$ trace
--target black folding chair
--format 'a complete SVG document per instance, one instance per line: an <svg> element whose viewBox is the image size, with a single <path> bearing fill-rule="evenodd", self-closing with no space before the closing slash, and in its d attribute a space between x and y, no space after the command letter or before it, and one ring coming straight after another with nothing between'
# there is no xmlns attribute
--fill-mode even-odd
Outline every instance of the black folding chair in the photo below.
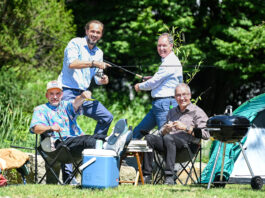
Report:
<svg viewBox="0 0 265 198"><path fill-rule="evenodd" d="M82 159L81 161L82 156L73 156L65 143L60 134L60 140L61 142L56 150L49 152L48 152L44 150L42 144L38 145L38 136L36 133L36 143L35 150L36 148L35 159L35 182L37 183L41 183L47 174L48 169L56 179L58 183L63 184L69 184L78 172L80 175L81 173L78 168L82 163ZM73 164L73 171L70 177L67 178L65 182L61 181L58 176L55 172L54 170L54 166L56 163L67 164ZM46 170L45 174L41 177L40 181L38 181L37 154L40 154L44 160L46 164ZM49 138L49 137L46 132L46 134L41 134L41 140L42 142L45 138Z"/></svg>
<svg viewBox="0 0 265 198"><path fill-rule="evenodd" d="M176 157L174 172L175 172L174 179L175 180L179 181L182 185L187 185L188 181L191 180L191 182L196 183L201 183L200 179L201 177L201 144L197 145L194 145L184 144L184 148L179 152L177 152ZM163 183L165 178L164 168L165 166L165 155L161 154L154 150L155 154L154 160L156 168L153 177L153 182L154 184ZM198 156L199 154L199 165L200 163L199 172L199 177L198 175L195 168L195 162ZM184 173L188 174L184 183L180 178L180 176Z"/></svg>

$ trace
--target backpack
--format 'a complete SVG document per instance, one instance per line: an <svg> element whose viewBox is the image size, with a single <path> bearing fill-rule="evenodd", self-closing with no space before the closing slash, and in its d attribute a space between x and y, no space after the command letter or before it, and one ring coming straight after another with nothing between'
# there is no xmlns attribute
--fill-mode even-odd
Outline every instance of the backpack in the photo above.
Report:
<svg viewBox="0 0 265 198"><path fill-rule="evenodd" d="M2 173L0 168L0 187L6 186L7 184L7 180L2 174Z"/></svg>

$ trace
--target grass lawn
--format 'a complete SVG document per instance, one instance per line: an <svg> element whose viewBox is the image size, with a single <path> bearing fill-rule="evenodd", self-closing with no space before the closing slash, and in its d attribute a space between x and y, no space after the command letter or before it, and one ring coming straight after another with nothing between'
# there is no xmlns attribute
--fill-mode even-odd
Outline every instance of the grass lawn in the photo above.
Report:
<svg viewBox="0 0 265 198"><path fill-rule="evenodd" d="M229 197L233 198L240 197L264 197L264 188L258 191L253 191L250 185L227 184L225 188L212 188L209 190L206 189L207 185L191 185L185 186L177 185L173 186L159 185L146 185L142 186L124 185L112 189L98 190L82 189L75 187L71 186L49 185L41 185L29 184L27 185L11 185L7 187L0 187L0 198L18 198L22 197L29 198L37 198L74 197L78 198L87 197L95 197L114 198L118 197L122 198L126 198L145 197L143 198L151 197L168 198L172 197L177 198L202 197L209 197L213 198L224 197Z"/></svg>

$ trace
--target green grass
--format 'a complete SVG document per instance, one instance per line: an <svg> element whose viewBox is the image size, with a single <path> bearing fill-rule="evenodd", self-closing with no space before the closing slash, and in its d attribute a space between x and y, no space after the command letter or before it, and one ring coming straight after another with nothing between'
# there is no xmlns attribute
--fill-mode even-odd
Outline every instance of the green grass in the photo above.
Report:
<svg viewBox="0 0 265 198"><path fill-rule="evenodd" d="M42 197L40 198L69 197L95 197L114 198L118 197L125 198L146 197L144 198L151 197L167 198L174 197L180 198L197 197L209 197L213 198L224 197L229 197L233 198L238 197L264 197L264 188L259 191L252 190L250 185L227 184L225 188L212 188L209 190L205 189L207 185L191 185L185 186L177 185L173 186L159 185L146 185L142 186L124 185L111 189L99 190L81 189L74 187L70 186L48 185L36 185L32 184L30 185L16 185L5 187L0 188L0 197L9 197L16 198L20 197L31 198L35 198Z"/></svg>

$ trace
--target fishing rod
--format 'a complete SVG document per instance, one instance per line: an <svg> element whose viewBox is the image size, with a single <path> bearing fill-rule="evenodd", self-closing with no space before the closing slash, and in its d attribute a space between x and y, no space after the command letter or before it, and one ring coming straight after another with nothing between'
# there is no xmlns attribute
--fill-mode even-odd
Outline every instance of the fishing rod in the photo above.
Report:
<svg viewBox="0 0 265 198"><path fill-rule="evenodd" d="M106 60L102 60L105 62L109 64L114 67L121 69L126 72L131 74L143 80L145 78L143 76L131 71L126 69L123 67L110 62Z"/></svg>

